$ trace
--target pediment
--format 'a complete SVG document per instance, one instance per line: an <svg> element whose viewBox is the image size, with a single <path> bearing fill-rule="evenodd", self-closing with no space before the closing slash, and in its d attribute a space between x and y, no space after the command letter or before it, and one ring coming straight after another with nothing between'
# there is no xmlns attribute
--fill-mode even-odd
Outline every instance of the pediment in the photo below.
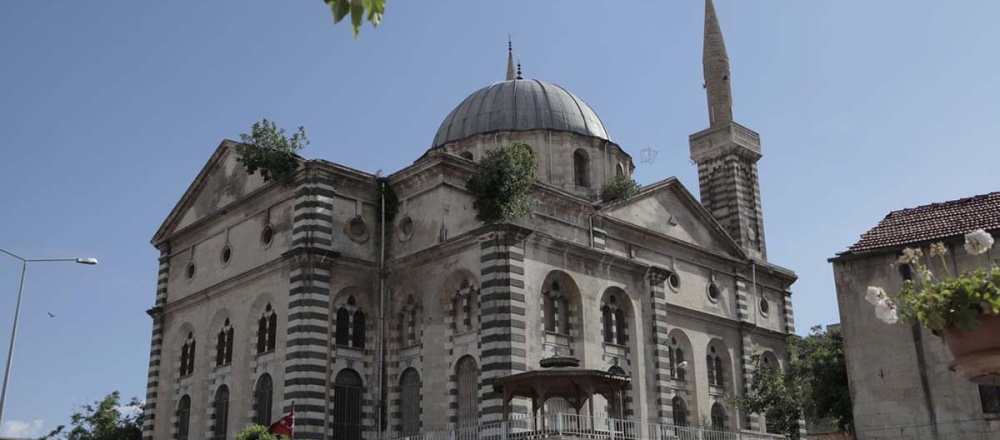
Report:
<svg viewBox="0 0 1000 440"><path fill-rule="evenodd" d="M243 166L237 162L237 155L234 149L236 142L225 140L219 146L180 199L152 239L154 246L175 231L185 228L223 209L265 185L262 177L258 174L248 174Z"/></svg>
<svg viewBox="0 0 1000 440"><path fill-rule="evenodd" d="M605 207L604 215L700 247L744 259L746 255L710 214L676 178L670 178L643 188L640 193L627 201Z"/></svg>

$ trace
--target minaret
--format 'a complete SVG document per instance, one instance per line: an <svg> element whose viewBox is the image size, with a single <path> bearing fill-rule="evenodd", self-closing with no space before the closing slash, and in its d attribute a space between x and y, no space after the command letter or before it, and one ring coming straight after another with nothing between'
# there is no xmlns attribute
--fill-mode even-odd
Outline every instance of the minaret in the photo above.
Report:
<svg viewBox="0 0 1000 440"><path fill-rule="evenodd" d="M514 60L512 48L512 43L510 37L508 39L508 63L507 67L506 80L515 80L516 78L515 73Z"/></svg>
<svg viewBox="0 0 1000 440"><path fill-rule="evenodd" d="M733 121L731 81L729 61L721 28L712 0L706 0L703 56L704 84L707 96L710 127L690 136L691 159L697 164L701 202L738 244L753 258L766 260L766 250L756 162L761 158L760 138L757 133Z"/></svg>

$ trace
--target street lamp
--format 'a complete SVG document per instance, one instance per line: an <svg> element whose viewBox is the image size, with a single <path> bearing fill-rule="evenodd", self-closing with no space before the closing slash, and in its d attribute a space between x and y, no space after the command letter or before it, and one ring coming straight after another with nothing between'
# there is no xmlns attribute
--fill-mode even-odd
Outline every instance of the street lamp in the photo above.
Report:
<svg viewBox="0 0 1000 440"><path fill-rule="evenodd" d="M22 261L22 268L17 300L15 311L12 331L10 340L2 389L0 393L0 424L2 424L7 390L10 376L12 359L14 346L18 323L19 311L22 297L25 273L28 263L63 262L74 262L79 264L92 265L98 264L98 260L94 258L54 259L27 259L0 248L0 252Z"/></svg>

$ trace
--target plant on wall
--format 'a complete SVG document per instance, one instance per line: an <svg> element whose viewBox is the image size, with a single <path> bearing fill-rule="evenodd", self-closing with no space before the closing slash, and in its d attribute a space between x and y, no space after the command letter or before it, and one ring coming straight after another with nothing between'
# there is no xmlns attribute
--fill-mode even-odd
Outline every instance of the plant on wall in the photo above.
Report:
<svg viewBox="0 0 1000 440"><path fill-rule="evenodd" d="M479 171L467 182L467 187L475 199L473 207L477 210L476 219L486 223L502 223L531 215L535 200L528 195L528 191L535 181L538 164L530 148L525 144L515 143L509 146L499 146L486 152L479 164Z"/></svg>
<svg viewBox="0 0 1000 440"><path fill-rule="evenodd" d="M289 137L285 135L285 130L280 128L273 122L265 119L253 124L250 134L240 134L241 143L235 147L238 157L237 161L244 166L248 173L252 174L259 171L265 182L282 180L295 172L300 164L296 153L309 144L303 127L299 127L296 133Z"/></svg>
<svg viewBox="0 0 1000 440"><path fill-rule="evenodd" d="M398 196L393 186L389 183L388 178L382 177L381 176L379 171L376 175L376 180L379 186L380 197L383 199L385 208L385 223L391 225L399 210L399 201ZM382 204L380 200L379 204L376 208L376 214L378 218L381 218L381 210Z"/></svg>
<svg viewBox="0 0 1000 440"><path fill-rule="evenodd" d="M640 189L640 185L633 179L625 176L616 176L609 180L602 186L601 193L601 198L604 203L609 203L626 200L632 197L638 193Z"/></svg>

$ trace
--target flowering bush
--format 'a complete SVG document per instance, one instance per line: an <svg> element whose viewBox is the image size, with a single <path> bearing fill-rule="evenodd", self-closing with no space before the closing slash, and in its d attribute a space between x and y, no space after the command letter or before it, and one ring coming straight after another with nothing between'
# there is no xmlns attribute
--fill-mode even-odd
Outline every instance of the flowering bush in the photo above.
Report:
<svg viewBox="0 0 1000 440"><path fill-rule="evenodd" d="M945 258L947 250L943 243L934 243L928 248L927 261L939 259L947 278L938 280L924 261L924 251L919 248L906 248L895 264L901 266L909 266L915 279L906 280L897 295L889 296L882 287L872 286L868 287L865 299L875 306L876 317L885 322L891 324L901 320L908 323L919 323L932 330L939 332L948 327L954 327L964 331L971 331L979 325L979 316L985 314L1000 314L1000 269L995 264L989 269L962 272L957 276L953 276ZM982 255L993 246L994 240L990 234L980 229L965 235L965 250L972 255Z"/></svg>

